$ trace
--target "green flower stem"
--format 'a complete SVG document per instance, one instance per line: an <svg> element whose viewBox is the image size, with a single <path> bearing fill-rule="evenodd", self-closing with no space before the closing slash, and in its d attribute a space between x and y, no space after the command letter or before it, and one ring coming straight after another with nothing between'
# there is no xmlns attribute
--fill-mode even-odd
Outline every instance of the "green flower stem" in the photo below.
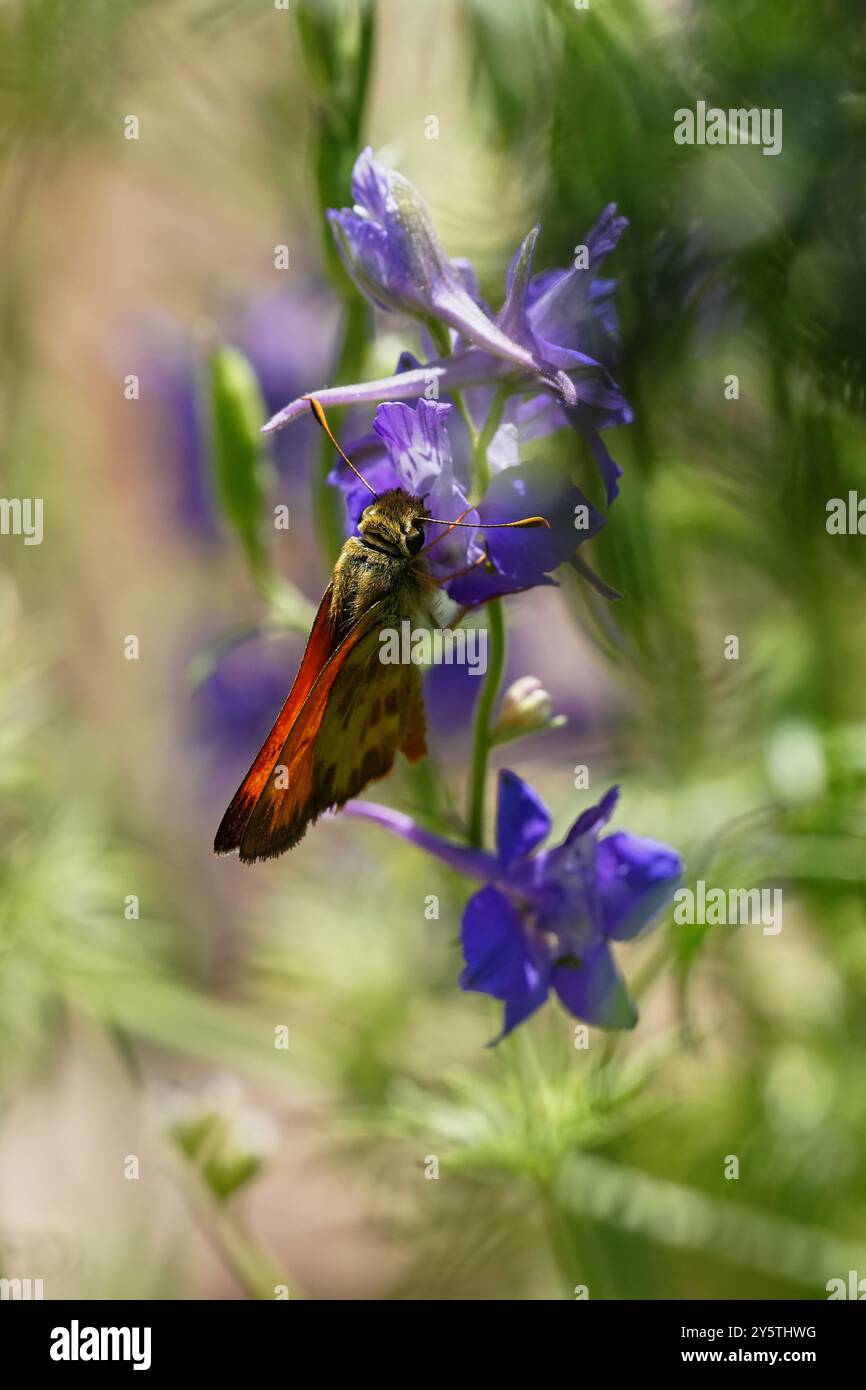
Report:
<svg viewBox="0 0 866 1390"><path fill-rule="evenodd" d="M488 628L488 668L476 710L469 794L468 833L470 843L482 848L484 842L484 808L488 757L492 745L493 717L505 670L507 643L504 612L501 600L493 600L487 604ZM495 394L487 420L479 434L475 435L470 422L470 432L473 439L473 472L476 495L481 496L486 491L490 478L487 451L490 443L500 425L508 392L501 386Z"/></svg>
<svg viewBox="0 0 866 1390"><path fill-rule="evenodd" d="M449 330L446 325L435 319L431 318L426 320L428 329L435 348L440 357L446 357L451 355L451 343Z"/></svg>
<svg viewBox="0 0 866 1390"><path fill-rule="evenodd" d="M431 318L428 322L428 328L435 347L441 358L451 356L451 339L447 326ZM467 428L474 459L478 441L478 433L467 405L463 391L454 391L454 400Z"/></svg>
<svg viewBox="0 0 866 1390"><path fill-rule="evenodd" d="M456 403L466 425L470 440L473 456L474 457L477 449L479 436L467 405L464 395L462 391L455 391L454 395Z"/></svg>
<svg viewBox="0 0 866 1390"><path fill-rule="evenodd" d="M202 1231L218 1251L248 1296L258 1301L275 1301L277 1287L286 1286L291 1300L304 1296L268 1252L261 1247L248 1232L237 1215L236 1205L229 1201L218 1201L197 1174L184 1165L177 1164L176 1169L192 1210Z"/></svg>
<svg viewBox="0 0 866 1390"><path fill-rule="evenodd" d="M438 769L430 752L419 763L406 765L407 779L410 791L412 813L418 814L431 828L441 830L444 834L448 829L447 806Z"/></svg>
<svg viewBox="0 0 866 1390"><path fill-rule="evenodd" d="M572 1145L550 1145L550 1118L557 1110L560 1092L549 1062L539 1055L532 1026L524 1026L513 1035L503 1049L503 1063L512 1069L524 1111L523 1122L527 1145L527 1175L533 1179L552 1262L562 1282L563 1298L574 1299L576 1286L585 1285L591 1299L617 1298L618 1279L605 1244L604 1232L593 1217L563 1200L563 1171L572 1154Z"/></svg>
<svg viewBox="0 0 866 1390"><path fill-rule="evenodd" d="M539 1196L552 1262L565 1290L563 1297L573 1296L573 1290L579 1284L588 1282L586 1278L580 1278L581 1264L572 1239L572 1230L564 1212L556 1201L549 1185L541 1181L538 1186Z"/></svg>
<svg viewBox="0 0 866 1390"><path fill-rule="evenodd" d="M277 1287L285 1286L291 1298L298 1298L298 1291L290 1283L285 1273L253 1239L242 1226L231 1207L221 1206L215 1209L210 1227L211 1232L227 1262L241 1285L252 1298L259 1301L275 1301Z"/></svg>
<svg viewBox="0 0 866 1390"><path fill-rule="evenodd" d="M508 394L504 387L499 387L495 393L487 419L480 433L473 440L473 467L476 496L480 499L486 491L490 482L490 472L487 454L489 446L501 423Z"/></svg>
<svg viewBox="0 0 866 1390"><path fill-rule="evenodd" d="M506 630L502 601L498 599L487 604L488 636L488 667L476 709L470 781L468 819L468 836L471 844L482 848L484 842L484 810L488 757L491 745L493 717L504 674L506 658Z"/></svg>
<svg viewBox="0 0 866 1390"><path fill-rule="evenodd" d="M605 1253L599 1233L590 1219L581 1219L564 1207L557 1197L553 1186L542 1183L540 1187L540 1197L552 1260L564 1286L564 1298L574 1298L577 1286L585 1285L590 1299L616 1298L611 1264Z"/></svg>

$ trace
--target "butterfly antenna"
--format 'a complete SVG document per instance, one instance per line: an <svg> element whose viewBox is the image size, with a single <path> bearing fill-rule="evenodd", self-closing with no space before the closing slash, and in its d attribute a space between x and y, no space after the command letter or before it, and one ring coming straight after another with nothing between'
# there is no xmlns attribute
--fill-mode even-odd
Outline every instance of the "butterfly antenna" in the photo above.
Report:
<svg viewBox="0 0 866 1390"><path fill-rule="evenodd" d="M421 519L424 524L430 523L444 525L451 529L457 526L462 526L477 529L523 528L544 527L550 530L550 523L546 518L539 516L534 516L503 523L486 523L482 521L474 522L453 521L449 522L424 515Z"/></svg>
<svg viewBox="0 0 866 1390"><path fill-rule="evenodd" d="M309 401L314 417L342 459L370 492L377 501L379 496L363 476L340 446L329 425L323 409L319 401L315 397L310 396L303 398Z"/></svg>
<svg viewBox="0 0 866 1390"><path fill-rule="evenodd" d="M484 530L484 523L467 522L463 520L473 508L469 505L454 521L446 522L425 516L422 521L446 526L446 530L441 533L419 553L424 554L428 552L438 544L457 526L477 527ZM542 525L549 528L549 523L544 517L533 517L507 523L488 523L492 526L532 527Z"/></svg>

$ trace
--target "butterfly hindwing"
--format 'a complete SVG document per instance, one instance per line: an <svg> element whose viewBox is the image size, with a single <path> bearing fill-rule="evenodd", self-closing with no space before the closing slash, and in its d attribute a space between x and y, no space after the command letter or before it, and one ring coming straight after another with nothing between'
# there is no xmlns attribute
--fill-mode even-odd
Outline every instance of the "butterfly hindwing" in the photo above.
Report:
<svg viewBox="0 0 866 1390"><path fill-rule="evenodd" d="M412 761L424 755L424 716L420 677L416 666L405 664L381 664L380 627L375 628L353 650L332 689L328 709L315 746L313 758L314 781L319 791L320 809L342 804L362 790L369 782L385 776L391 770L397 750L401 748Z"/></svg>
<svg viewBox="0 0 866 1390"><path fill-rule="evenodd" d="M247 821L239 846L241 860L249 861L276 856L299 842L310 823L326 810L341 806L370 782L389 773L399 748L413 761L425 755L423 701L419 671L411 664L382 664L379 634L391 618L385 613L386 603L381 600L364 613L326 662L291 727Z"/></svg>

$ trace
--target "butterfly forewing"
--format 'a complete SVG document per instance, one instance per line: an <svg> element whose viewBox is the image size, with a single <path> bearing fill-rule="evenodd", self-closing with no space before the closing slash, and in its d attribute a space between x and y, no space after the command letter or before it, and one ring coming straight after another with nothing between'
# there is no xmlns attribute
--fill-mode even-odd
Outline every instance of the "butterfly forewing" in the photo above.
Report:
<svg viewBox="0 0 866 1390"><path fill-rule="evenodd" d="M239 848L247 824L289 733L322 670L339 643L331 618L332 584L329 584L319 606L297 676L282 708L260 751L226 811L216 835L214 847L216 853L229 853Z"/></svg>
<svg viewBox="0 0 866 1390"><path fill-rule="evenodd" d="M272 767L245 827L239 846L241 859L248 862L276 856L297 844L310 824L326 810L342 805L373 780L387 775L399 749L412 761L425 755L423 698L418 668L408 664L381 665L379 633L393 620L380 601L358 620L323 668Z"/></svg>

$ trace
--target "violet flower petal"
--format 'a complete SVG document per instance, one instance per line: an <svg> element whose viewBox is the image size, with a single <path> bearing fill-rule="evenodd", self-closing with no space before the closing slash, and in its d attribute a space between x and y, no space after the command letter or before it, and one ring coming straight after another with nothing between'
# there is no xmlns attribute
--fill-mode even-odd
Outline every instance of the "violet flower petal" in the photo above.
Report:
<svg viewBox="0 0 866 1390"><path fill-rule="evenodd" d="M671 898L681 877L683 867L681 857L667 845L623 832L617 832L600 840L597 850L596 865L599 898L606 936L615 940L628 940L636 936Z"/></svg>
<svg viewBox="0 0 866 1390"><path fill-rule="evenodd" d="M527 857L549 834L552 822L547 808L537 792L514 772L504 769L499 774L496 831L497 845L501 862L506 869L516 861Z"/></svg>
<svg viewBox="0 0 866 1390"><path fill-rule="evenodd" d="M487 993L501 1000L533 994L539 983L539 971L529 948L528 938L519 913L511 901L498 888L488 885L473 895L467 903L463 915L461 936L466 964L460 978L460 986L465 990Z"/></svg>
<svg viewBox="0 0 866 1390"><path fill-rule="evenodd" d="M630 999L607 944L601 943L584 952L578 961L559 961L554 965L551 982L559 998L573 1016L596 1026L617 1030L631 1030L637 1023L638 1015L636 1007Z"/></svg>
<svg viewBox="0 0 866 1390"><path fill-rule="evenodd" d="M350 816L370 820L463 873L489 881L495 879L499 872L498 861L494 856L483 850L455 844L421 827L408 816L381 804L350 800L344 806L343 813Z"/></svg>

